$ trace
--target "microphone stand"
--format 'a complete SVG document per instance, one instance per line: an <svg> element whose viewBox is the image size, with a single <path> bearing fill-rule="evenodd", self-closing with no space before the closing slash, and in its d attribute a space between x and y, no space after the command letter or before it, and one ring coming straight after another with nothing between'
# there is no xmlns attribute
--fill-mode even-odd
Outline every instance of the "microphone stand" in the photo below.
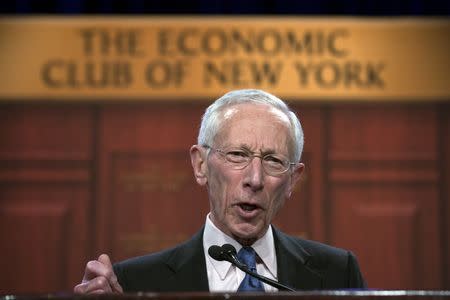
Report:
<svg viewBox="0 0 450 300"><path fill-rule="evenodd" d="M295 291L295 290L289 287L271 279L258 274L258 273L251 271L246 265L241 263L237 258L235 254L236 251L233 246L233 249L226 249L223 253L225 259L237 267L244 272L256 278L265 283L277 288L281 291Z"/></svg>

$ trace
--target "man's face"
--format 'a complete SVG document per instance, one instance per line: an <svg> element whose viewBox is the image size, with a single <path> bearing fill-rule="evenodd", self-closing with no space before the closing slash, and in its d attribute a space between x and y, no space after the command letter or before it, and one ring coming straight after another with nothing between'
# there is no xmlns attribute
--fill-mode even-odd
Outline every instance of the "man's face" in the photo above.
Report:
<svg viewBox="0 0 450 300"><path fill-rule="evenodd" d="M247 167L239 170L233 169L222 154L212 150L207 156L205 148L199 148L206 164L204 181L198 182L206 184L209 196L212 222L225 233L243 244L250 244L264 235L269 225L287 198L289 198L294 184L303 169L303 164L294 171L290 170L280 175L272 176L265 173L260 158L255 157ZM221 128L215 138L214 145L209 146L218 149L227 149L231 147L236 147L254 152L263 155L269 153L281 154L288 158L292 158L290 151L293 142L290 136L289 125L289 120L282 112L267 105L239 104L225 109Z"/></svg>

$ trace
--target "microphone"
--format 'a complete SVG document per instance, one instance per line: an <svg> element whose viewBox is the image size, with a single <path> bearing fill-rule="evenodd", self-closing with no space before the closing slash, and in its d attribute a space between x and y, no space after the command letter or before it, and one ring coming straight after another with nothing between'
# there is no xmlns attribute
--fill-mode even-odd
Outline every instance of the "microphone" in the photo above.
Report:
<svg viewBox="0 0 450 300"><path fill-rule="evenodd" d="M237 257L237 253L235 247L230 244L224 244L222 247L215 245L211 246L208 250L209 255L214 259L220 261L227 261L234 265L247 274L260 280L261 281L274 287L281 291L295 291L295 290L274 280L270 279L250 270L247 265L240 262Z"/></svg>
<svg viewBox="0 0 450 300"><path fill-rule="evenodd" d="M222 261L225 260L225 256L224 252L221 247L217 245L212 245L208 250L209 255L214 259L218 261Z"/></svg>

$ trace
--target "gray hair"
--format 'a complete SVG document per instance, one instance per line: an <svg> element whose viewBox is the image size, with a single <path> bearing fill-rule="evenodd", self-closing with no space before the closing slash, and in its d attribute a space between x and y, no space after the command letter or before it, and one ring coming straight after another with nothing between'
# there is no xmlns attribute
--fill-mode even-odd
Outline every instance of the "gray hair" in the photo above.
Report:
<svg viewBox="0 0 450 300"><path fill-rule="evenodd" d="M245 89L228 92L211 104L206 110L202 118L201 124L198 137L198 144L203 146L208 145L213 145L214 139L219 130L222 121L221 114L225 108L233 105L245 103L251 103L266 104L278 109L286 115L289 119L291 127L290 129L294 147L294 161L299 163L303 151L304 139L302 127L298 118L294 112L290 110L285 102L273 95L264 91L255 89Z"/></svg>

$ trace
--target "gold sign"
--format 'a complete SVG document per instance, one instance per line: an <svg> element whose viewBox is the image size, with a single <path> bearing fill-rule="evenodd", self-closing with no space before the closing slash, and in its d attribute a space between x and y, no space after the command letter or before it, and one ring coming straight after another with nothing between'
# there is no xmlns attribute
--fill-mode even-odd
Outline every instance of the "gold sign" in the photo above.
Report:
<svg viewBox="0 0 450 300"><path fill-rule="evenodd" d="M369 18L238 17L168 17L149 16L145 17L46 17L0 18L0 100L122 100L211 100L231 89L256 88L267 90L285 99L308 101L353 100L408 101L430 100L445 101L450 99L449 64L450 22L446 19L400 18Z"/></svg>

